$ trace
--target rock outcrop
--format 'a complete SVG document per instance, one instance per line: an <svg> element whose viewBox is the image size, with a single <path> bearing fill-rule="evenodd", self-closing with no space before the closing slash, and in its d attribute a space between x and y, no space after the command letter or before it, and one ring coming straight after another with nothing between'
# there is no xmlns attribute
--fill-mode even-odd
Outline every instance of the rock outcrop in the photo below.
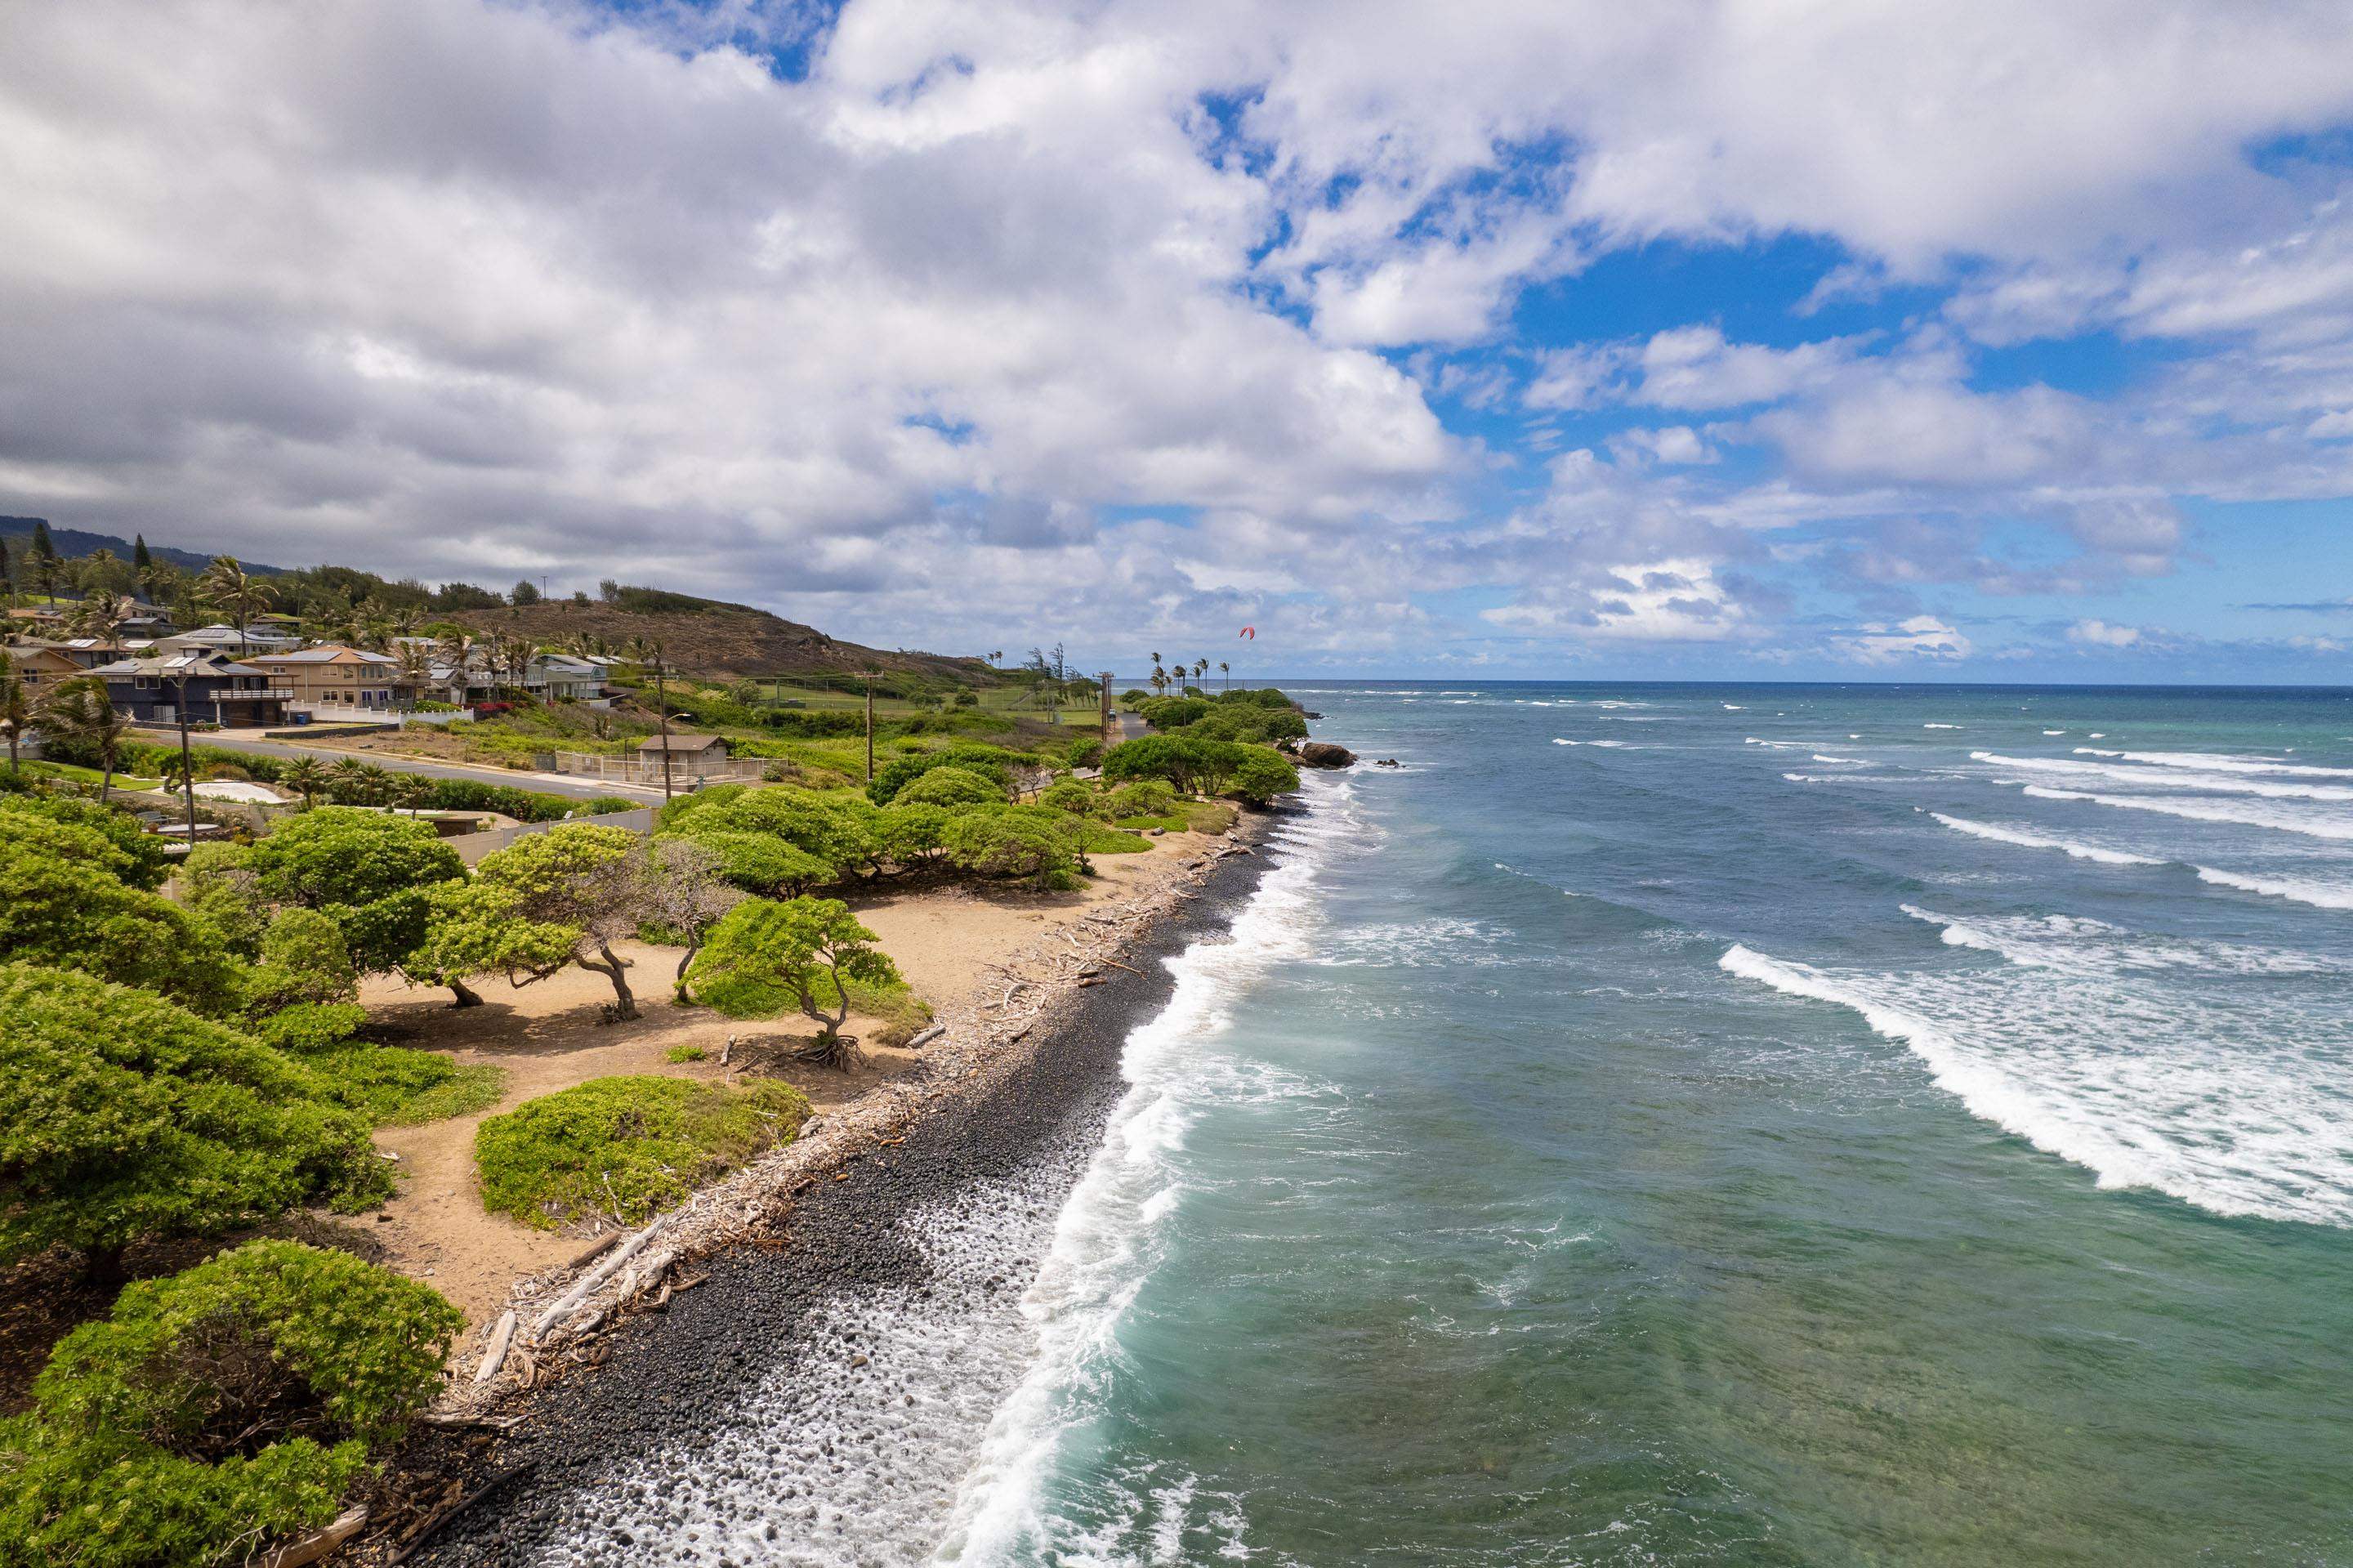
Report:
<svg viewBox="0 0 2353 1568"><path fill-rule="evenodd" d="M1357 759L1355 754L1336 744L1324 741L1310 740L1302 743L1297 749L1298 759L1303 766L1320 768L1344 768L1354 765Z"/></svg>

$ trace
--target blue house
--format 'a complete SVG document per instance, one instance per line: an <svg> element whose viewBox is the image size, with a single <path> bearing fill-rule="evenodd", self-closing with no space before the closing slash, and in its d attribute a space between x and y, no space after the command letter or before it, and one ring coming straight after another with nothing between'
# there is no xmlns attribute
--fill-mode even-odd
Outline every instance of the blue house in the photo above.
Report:
<svg viewBox="0 0 2353 1568"><path fill-rule="evenodd" d="M184 704L190 723L214 723L226 727L270 726L285 723L287 693L267 671L202 652L181 652L156 658L125 659L96 667L90 673L104 681L115 709L140 725L170 726L178 724Z"/></svg>

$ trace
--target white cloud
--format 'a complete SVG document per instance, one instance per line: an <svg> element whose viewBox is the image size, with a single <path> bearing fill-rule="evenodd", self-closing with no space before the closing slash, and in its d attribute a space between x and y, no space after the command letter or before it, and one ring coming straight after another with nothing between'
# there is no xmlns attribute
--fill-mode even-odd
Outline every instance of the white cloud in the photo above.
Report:
<svg viewBox="0 0 2353 1568"><path fill-rule="evenodd" d="M2142 630L2135 627L2113 624L2096 619L2077 620L2068 628L2065 634L2068 641L2081 645L2116 649L2132 647L2142 640Z"/></svg>
<svg viewBox="0 0 2353 1568"><path fill-rule="evenodd" d="M1865 623L1854 632L1831 637L1828 644L1837 655L1865 665L1883 666L1916 659L1956 661L1968 658L1975 649L1970 640L1949 624L1933 616L1918 615L1894 624Z"/></svg>

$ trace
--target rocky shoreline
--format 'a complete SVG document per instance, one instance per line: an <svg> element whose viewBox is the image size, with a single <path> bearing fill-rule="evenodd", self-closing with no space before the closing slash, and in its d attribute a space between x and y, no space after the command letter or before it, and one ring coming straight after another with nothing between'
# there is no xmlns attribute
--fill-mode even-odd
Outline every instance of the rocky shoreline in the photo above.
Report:
<svg viewBox="0 0 2353 1568"><path fill-rule="evenodd" d="M1224 928L1266 867L1252 847L1271 820L1259 814L1206 853L1187 882L1102 916L1084 939L1064 931L1004 960L1005 983L948 1014L922 1071L829 1115L790 1148L708 1190L482 1387L470 1382L481 1348L461 1351L455 1393L404 1455L405 1518L353 1560L446 1564L849 1562L841 1535L850 1520L906 1513L910 1530L938 1512L940 1478L893 1474L895 1451L971 1416L970 1401L1011 1368L962 1365L957 1324L985 1319L1001 1329L1016 1310L1060 1203L1083 1171L1124 1089L1118 1064L1129 1031L1164 1004L1173 983L1161 960ZM575 1288L584 1265L517 1293L522 1333ZM759 1430L726 1419L756 1394ZM896 1342L943 1332L932 1351Z"/></svg>

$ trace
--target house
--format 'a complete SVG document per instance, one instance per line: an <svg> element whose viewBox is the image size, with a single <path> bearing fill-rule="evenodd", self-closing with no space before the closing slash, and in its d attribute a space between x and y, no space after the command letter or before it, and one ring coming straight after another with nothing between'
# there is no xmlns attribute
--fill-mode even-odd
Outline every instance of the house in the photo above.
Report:
<svg viewBox="0 0 2353 1568"><path fill-rule="evenodd" d="M525 689L544 701L593 701L606 696L606 673L600 661L548 651L534 656L525 670Z"/></svg>
<svg viewBox="0 0 2353 1568"><path fill-rule="evenodd" d="M8 645L5 651L29 700L36 702L48 690L62 681L89 673L86 664L60 651L55 644L41 642L20 642Z"/></svg>
<svg viewBox="0 0 2353 1568"><path fill-rule="evenodd" d="M267 671L253 665L230 662L213 652L179 652L158 658L121 660L87 672L105 682L113 707L137 725L176 725L184 715L192 722L211 722L228 727L267 726L284 723L287 694Z"/></svg>
<svg viewBox="0 0 2353 1568"><path fill-rule="evenodd" d="M692 734L673 734L667 736L658 735L646 737L638 749L646 759L659 763L666 747L675 761L689 758L699 759L727 757L725 737L716 735Z"/></svg>
<svg viewBox="0 0 2353 1568"><path fill-rule="evenodd" d="M211 652L233 656L259 652L290 651L299 646L300 639L291 632L271 625L257 623L241 628L223 623L216 623L160 640L174 652Z"/></svg>
<svg viewBox="0 0 2353 1568"><path fill-rule="evenodd" d="M56 652L73 661L86 671L131 656L131 650L121 643L87 637L78 637L50 644Z"/></svg>
<svg viewBox="0 0 2353 1568"><path fill-rule="evenodd" d="M249 656L248 662L270 673L294 705L321 708L386 713L394 710L401 684L399 662L390 656L334 643L293 651L259 652Z"/></svg>

